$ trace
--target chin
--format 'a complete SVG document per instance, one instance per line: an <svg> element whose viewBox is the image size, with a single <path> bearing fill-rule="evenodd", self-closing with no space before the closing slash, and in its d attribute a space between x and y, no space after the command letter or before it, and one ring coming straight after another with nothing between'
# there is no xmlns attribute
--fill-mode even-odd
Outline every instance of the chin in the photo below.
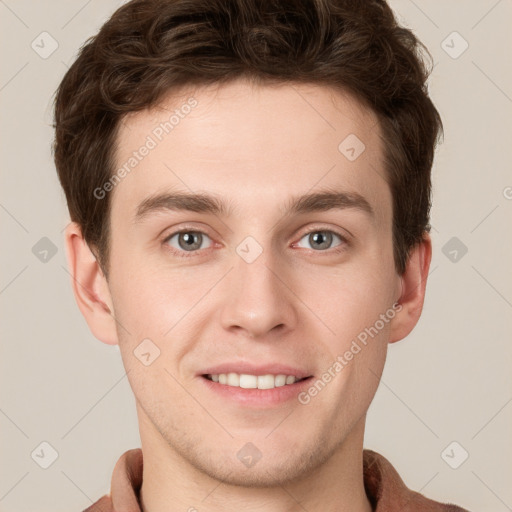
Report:
<svg viewBox="0 0 512 512"><path fill-rule="evenodd" d="M194 467L214 479L235 486L261 488L277 487L300 479L306 476L328 460L333 450L326 445L321 445L315 441L308 445L292 446L289 442L279 448L268 439L252 442L241 441L236 437L230 444L237 447L225 447L219 451L218 447L211 449L204 445L195 445L193 450L185 456ZM209 453L208 457L204 457L205 453Z"/></svg>

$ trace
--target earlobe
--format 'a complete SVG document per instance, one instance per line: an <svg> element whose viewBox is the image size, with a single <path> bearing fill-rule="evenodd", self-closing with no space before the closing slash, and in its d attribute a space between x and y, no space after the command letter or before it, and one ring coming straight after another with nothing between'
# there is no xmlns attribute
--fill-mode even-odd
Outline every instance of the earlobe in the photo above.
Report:
<svg viewBox="0 0 512 512"><path fill-rule="evenodd" d="M97 339L107 344L118 344L117 334L112 299L107 281L93 253L83 238L80 226L73 221L66 227L65 238L68 266L71 277L71 282L76 302L92 333Z"/></svg>
<svg viewBox="0 0 512 512"><path fill-rule="evenodd" d="M398 302L401 308L391 323L390 337L389 342L391 343L399 341L406 337L416 325L420 317L422 310L424 301L427 279L431 261L432 253L431 239L428 233L425 233L422 241L411 249L405 272L401 277L401 285L402 291Z"/></svg>

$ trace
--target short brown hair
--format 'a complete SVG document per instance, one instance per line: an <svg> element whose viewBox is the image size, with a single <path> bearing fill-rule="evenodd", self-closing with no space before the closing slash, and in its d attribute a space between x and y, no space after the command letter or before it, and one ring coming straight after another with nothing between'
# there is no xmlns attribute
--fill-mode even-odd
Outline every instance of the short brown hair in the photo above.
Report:
<svg viewBox="0 0 512 512"><path fill-rule="evenodd" d="M113 175L117 130L123 115L154 106L170 91L189 85L221 84L240 77L247 77L258 82L307 83L331 86L351 93L377 114L383 134L385 176L393 195L393 240L395 265L398 273L403 275L410 250L430 230L431 172L435 148L442 132L442 121L428 95L426 81L430 72L423 57L431 58L429 52L411 31L399 25L385 0L132 0L118 9L95 36L86 41L56 92L54 157L60 181L66 196L71 219L80 225L85 240L94 252L103 271L108 277L111 198L97 199L93 192Z"/></svg>

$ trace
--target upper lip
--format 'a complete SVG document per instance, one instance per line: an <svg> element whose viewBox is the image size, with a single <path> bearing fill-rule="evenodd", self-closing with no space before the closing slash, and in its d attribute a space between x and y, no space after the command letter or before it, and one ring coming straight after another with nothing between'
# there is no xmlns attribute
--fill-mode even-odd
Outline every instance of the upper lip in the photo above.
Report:
<svg viewBox="0 0 512 512"><path fill-rule="evenodd" d="M270 374L277 375L281 374L289 376L294 376L299 379L311 376L312 374L306 370L291 366L278 363L270 363L257 365L246 362L228 362L208 367L198 372L198 375L213 375L233 373L242 374L248 374L258 376Z"/></svg>

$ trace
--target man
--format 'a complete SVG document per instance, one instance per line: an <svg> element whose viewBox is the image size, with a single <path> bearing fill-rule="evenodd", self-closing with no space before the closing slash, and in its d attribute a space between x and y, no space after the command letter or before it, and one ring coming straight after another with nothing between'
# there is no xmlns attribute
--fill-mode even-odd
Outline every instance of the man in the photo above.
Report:
<svg viewBox="0 0 512 512"><path fill-rule="evenodd" d="M366 413L378 386L389 344L405 338L415 326L421 313L431 255L429 231L430 171L442 122L423 85L428 75L419 54L420 44L411 32L397 25L385 1L136 0L123 5L81 51L58 89L55 108L55 160L72 219L65 236L73 289L79 307L96 339L118 345L136 402L142 448L126 452L118 461L112 479L111 492L86 510L152 512L242 510L373 511L461 511L460 507L438 503L408 489L388 460L363 446Z"/></svg>

